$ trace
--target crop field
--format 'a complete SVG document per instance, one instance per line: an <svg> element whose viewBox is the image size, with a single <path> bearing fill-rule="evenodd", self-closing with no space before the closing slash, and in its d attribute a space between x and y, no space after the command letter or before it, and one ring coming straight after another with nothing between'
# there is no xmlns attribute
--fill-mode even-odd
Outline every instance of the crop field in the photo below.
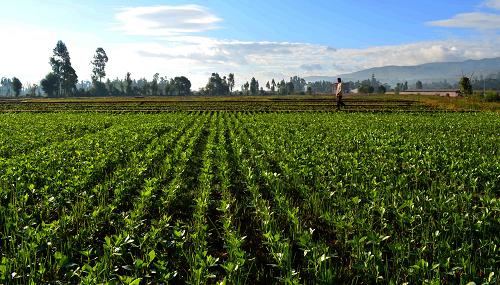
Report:
<svg viewBox="0 0 500 285"><path fill-rule="evenodd" d="M193 284L370 284L374 283L409 284L466 284L472 281L478 284L498 284L500 280L500 116L495 113L321 113L317 112L277 113L199 111L144 114L145 113L0 113L0 284L95 283L130 284L188 283Z"/></svg>
<svg viewBox="0 0 500 285"><path fill-rule="evenodd" d="M271 96L249 97L199 97L195 96L189 97L141 97L137 98L131 97L48 99L0 100L0 112L89 112L122 113L134 112L151 113L186 111L240 111L263 112L296 112L325 111L330 112L336 109L335 96ZM410 112L433 111L437 109L423 104L418 100L401 97L387 96L347 96L345 99L347 106L343 111L350 112L391 112L395 111Z"/></svg>

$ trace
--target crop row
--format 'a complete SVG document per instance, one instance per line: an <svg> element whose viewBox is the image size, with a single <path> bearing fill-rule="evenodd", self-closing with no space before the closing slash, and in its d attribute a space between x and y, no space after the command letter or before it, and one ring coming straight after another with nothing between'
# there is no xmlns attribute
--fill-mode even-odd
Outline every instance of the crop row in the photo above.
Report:
<svg viewBox="0 0 500 285"><path fill-rule="evenodd" d="M0 138L6 145L15 144L13 153L0 158L0 283L48 283L56 281L89 284L109 282L127 284L186 283L194 284L317 283L466 283L470 281L493 284L499 280L500 178L500 118L494 114L257 114L201 112L150 115L0 114L0 123L5 129Z"/></svg>

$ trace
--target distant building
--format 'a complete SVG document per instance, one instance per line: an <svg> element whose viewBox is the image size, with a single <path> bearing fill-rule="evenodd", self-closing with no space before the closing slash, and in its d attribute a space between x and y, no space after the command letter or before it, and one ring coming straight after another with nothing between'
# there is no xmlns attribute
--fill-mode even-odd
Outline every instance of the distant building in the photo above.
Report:
<svg viewBox="0 0 500 285"><path fill-rule="evenodd" d="M458 90L454 89L450 89L448 90L410 90L400 91L399 94L402 95L426 95L433 96L452 97L460 97L462 93ZM389 92L391 93L386 93L389 94L394 94L394 92Z"/></svg>

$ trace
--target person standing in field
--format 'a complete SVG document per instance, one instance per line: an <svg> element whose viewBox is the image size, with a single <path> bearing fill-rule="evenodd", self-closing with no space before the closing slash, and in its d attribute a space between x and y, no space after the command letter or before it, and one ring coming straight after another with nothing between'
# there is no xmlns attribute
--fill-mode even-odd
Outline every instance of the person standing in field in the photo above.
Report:
<svg viewBox="0 0 500 285"><path fill-rule="evenodd" d="M345 103L342 101L343 91L343 86L341 78L339 78L337 79L338 83L336 85L336 92L337 106L337 110L340 110L341 106L346 107Z"/></svg>

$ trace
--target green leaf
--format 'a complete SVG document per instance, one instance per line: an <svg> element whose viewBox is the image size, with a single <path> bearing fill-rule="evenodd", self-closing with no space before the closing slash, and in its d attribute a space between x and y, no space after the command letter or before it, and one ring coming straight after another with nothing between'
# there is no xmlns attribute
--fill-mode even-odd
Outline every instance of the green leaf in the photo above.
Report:
<svg viewBox="0 0 500 285"><path fill-rule="evenodd" d="M155 259L156 255L154 250L151 250L148 255L149 259L149 262L151 262Z"/></svg>
<svg viewBox="0 0 500 285"><path fill-rule="evenodd" d="M129 285L139 285L142 280L142 278L138 278L134 280L129 283Z"/></svg>

